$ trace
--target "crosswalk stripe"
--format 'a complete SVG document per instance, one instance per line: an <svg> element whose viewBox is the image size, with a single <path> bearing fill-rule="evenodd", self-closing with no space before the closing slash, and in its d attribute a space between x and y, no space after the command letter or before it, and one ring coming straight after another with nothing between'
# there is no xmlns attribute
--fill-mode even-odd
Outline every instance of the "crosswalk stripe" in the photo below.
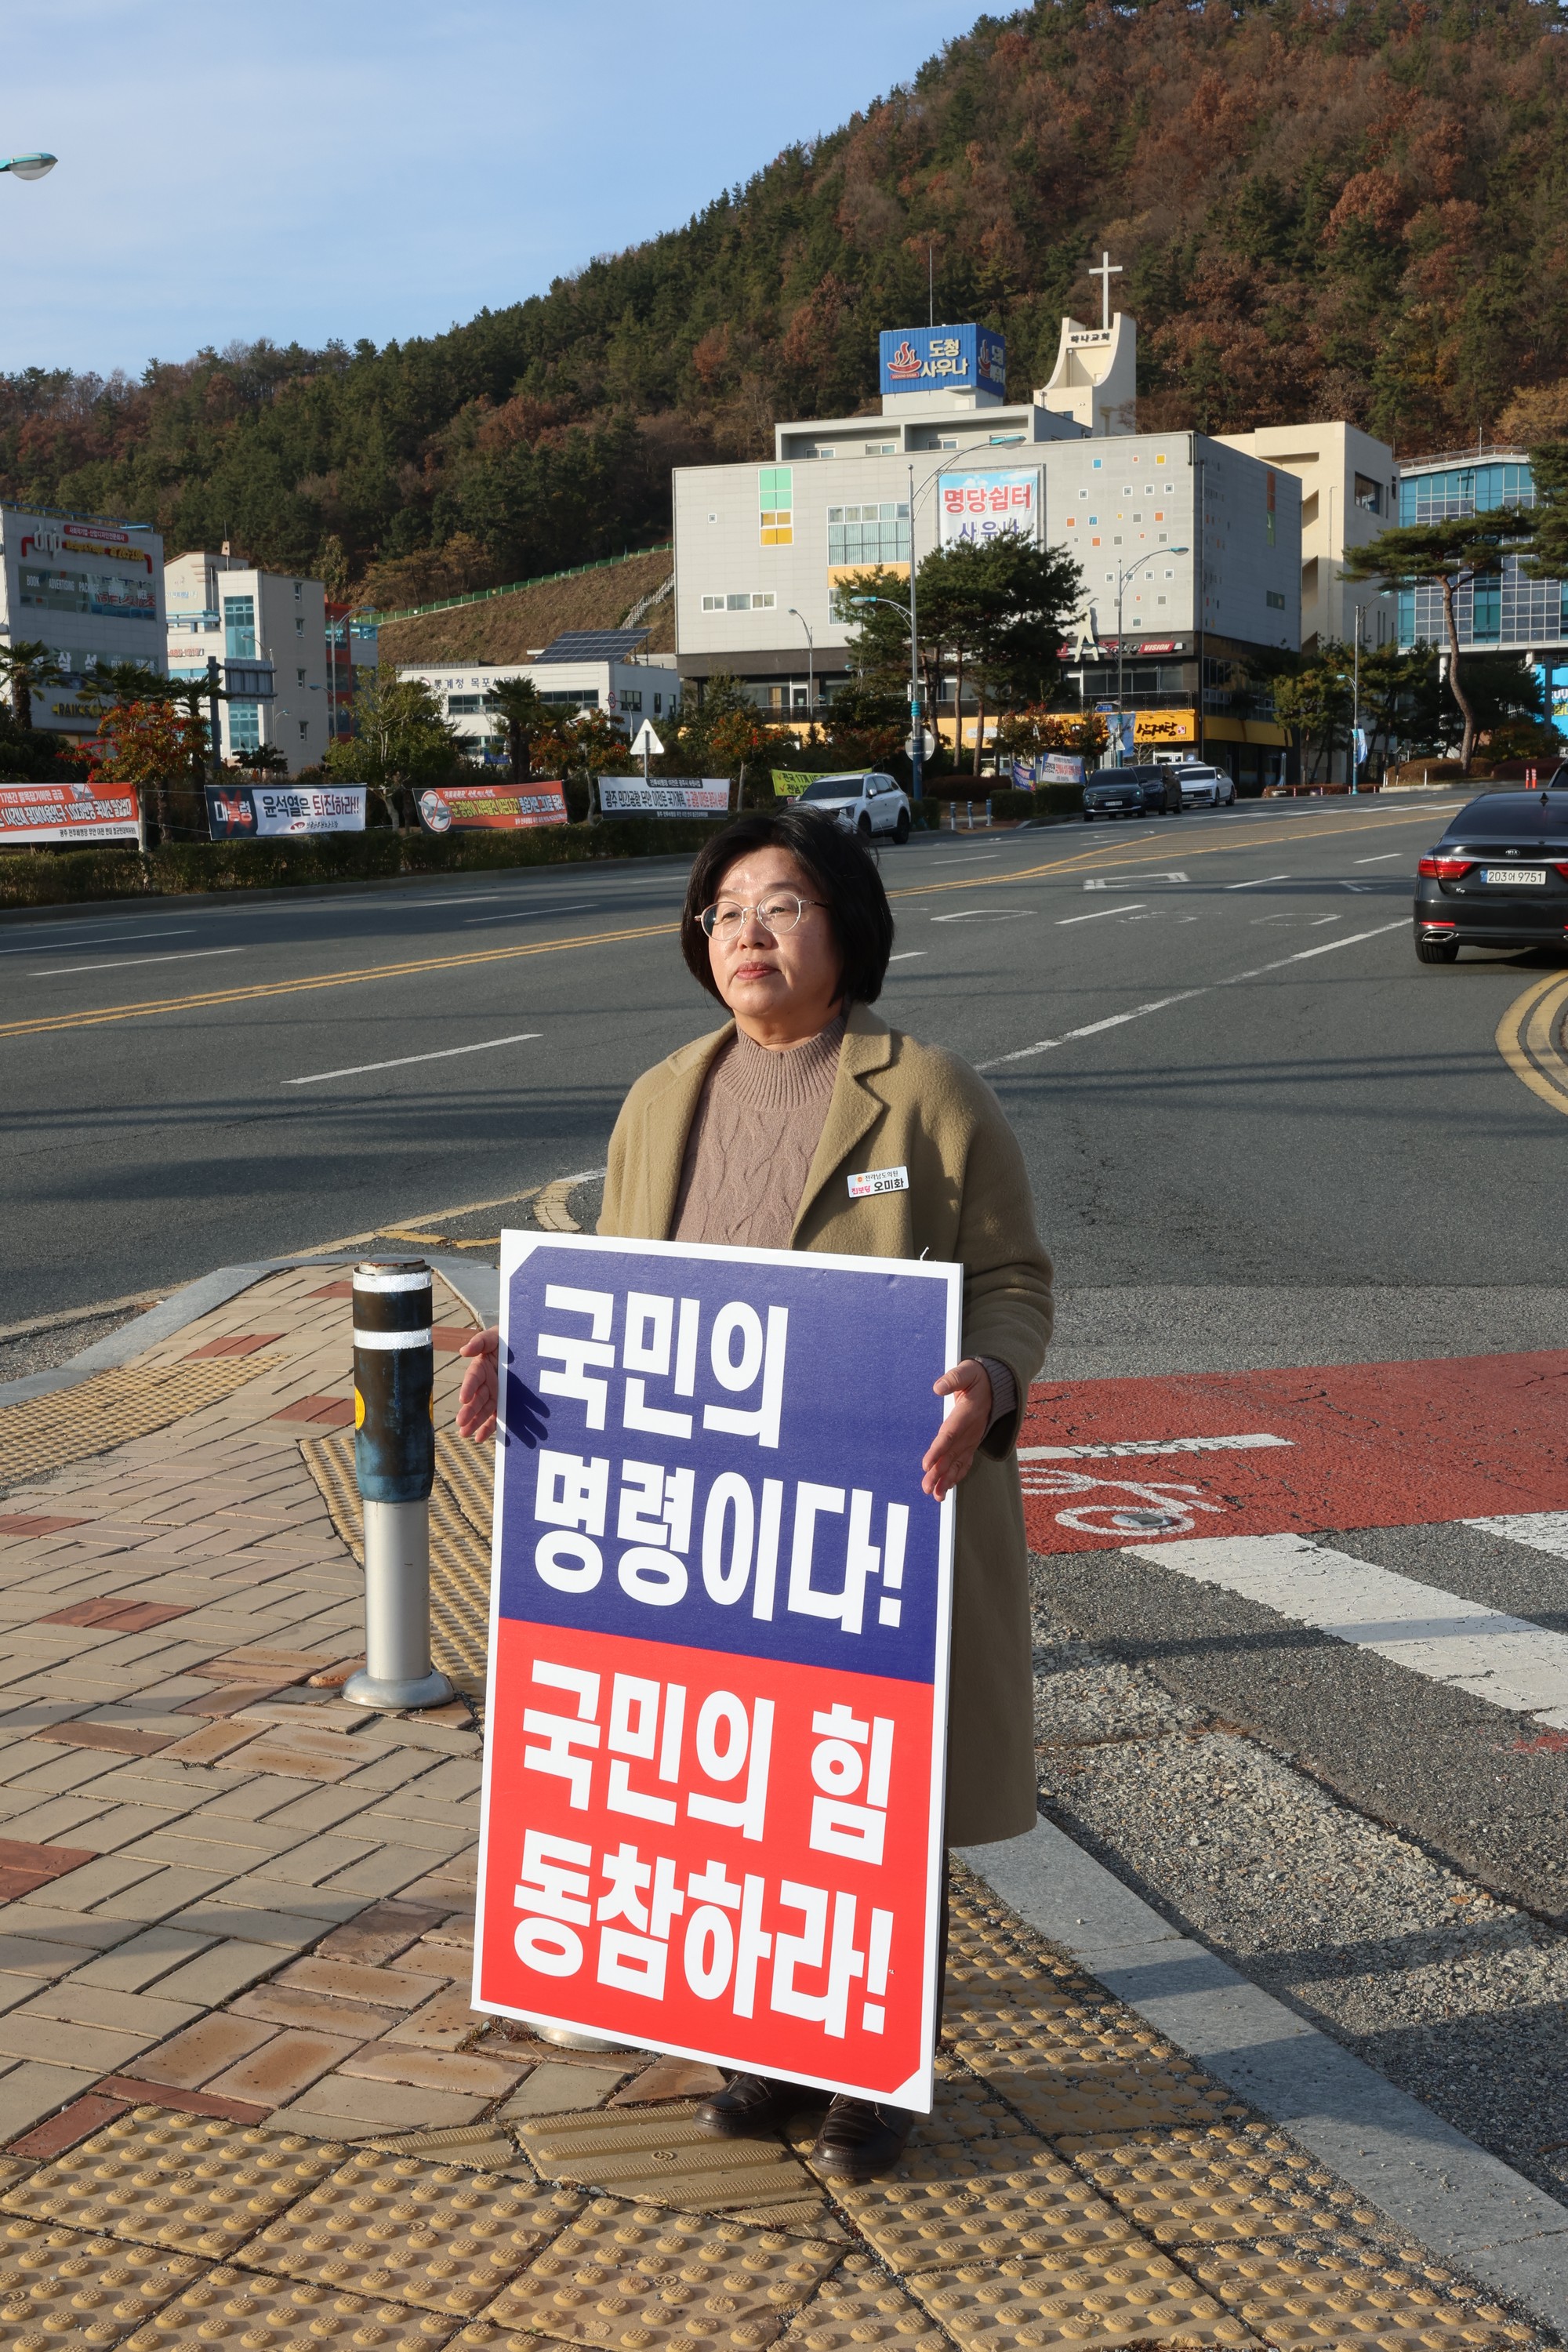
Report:
<svg viewBox="0 0 1568 2352"><path fill-rule="evenodd" d="M1289 1533L1262 1536L1197 1538L1124 1548L1131 1556L1203 1583L1213 1584L1354 1647L1367 1650L1427 1680L1464 1690L1501 1708L1529 1713L1546 1725L1568 1727L1568 1637ZM1487 1523L1492 1532L1514 1536L1519 1521L1508 1517Z"/></svg>

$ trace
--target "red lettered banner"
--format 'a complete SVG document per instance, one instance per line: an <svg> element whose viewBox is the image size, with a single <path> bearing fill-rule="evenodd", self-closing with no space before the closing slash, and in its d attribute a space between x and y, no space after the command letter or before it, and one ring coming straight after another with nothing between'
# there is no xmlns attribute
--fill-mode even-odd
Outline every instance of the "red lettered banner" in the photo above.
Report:
<svg viewBox="0 0 1568 2352"><path fill-rule="evenodd" d="M935 1424L931 1382L957 1353L962 1275L955 1266L516 1234L503 1246L504 1435L498 1486L475 2006L928 2110L931 2101L953 1512L921 1494L920 1463Z"/></svg>
<svg viewBox="0 0 1568 2352"><path fill-rule="evenodd" d="M95 793L83 783L60 782L0 783L0 851L8 845L77 845L110 842L135 843L138 839L138 803L134 786L107 786Z"/></svg>

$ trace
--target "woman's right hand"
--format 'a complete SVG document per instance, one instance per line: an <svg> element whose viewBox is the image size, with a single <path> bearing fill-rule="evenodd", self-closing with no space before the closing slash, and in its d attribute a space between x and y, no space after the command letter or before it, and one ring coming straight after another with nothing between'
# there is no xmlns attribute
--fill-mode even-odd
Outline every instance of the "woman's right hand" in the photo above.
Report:
<svg viewBox="0 0 1568 2352"><path fill-rule="evenodd" d="M487 1443L496 1432L500 1331L497 1326L472 1336L458 1352L470 1360L462 1383L456 1417L456 1425L458 1434L478 1444Z"/></svg>

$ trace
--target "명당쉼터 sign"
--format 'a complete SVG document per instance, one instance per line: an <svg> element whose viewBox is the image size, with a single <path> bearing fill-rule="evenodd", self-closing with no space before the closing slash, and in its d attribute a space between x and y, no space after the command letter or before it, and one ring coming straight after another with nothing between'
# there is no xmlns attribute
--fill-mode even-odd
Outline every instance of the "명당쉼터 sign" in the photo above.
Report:
<svg viewBox="0 0 1568 2352"><path fill-rule="evenodd" d="M922 1494L921 1461L939 1422L931 1384L959 1353L963 1269L952 1265L515 1233L502 1236L502 1433L498 1442L487 1748L473 1999L479 2008L929 2110L939 1920L953 1507Z"/></svg>

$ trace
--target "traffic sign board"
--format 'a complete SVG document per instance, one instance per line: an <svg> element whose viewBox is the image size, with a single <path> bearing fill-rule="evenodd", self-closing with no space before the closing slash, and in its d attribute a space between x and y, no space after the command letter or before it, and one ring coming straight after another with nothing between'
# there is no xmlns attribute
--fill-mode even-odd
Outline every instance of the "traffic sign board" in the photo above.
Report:
<svg viewBox="0 0 1568 2352"><path fill-rule="evenodd" d="M649 720L645 719L632 741L630 748L633 754L643 757L663 756L665 747L654 730Z"/></svg>

